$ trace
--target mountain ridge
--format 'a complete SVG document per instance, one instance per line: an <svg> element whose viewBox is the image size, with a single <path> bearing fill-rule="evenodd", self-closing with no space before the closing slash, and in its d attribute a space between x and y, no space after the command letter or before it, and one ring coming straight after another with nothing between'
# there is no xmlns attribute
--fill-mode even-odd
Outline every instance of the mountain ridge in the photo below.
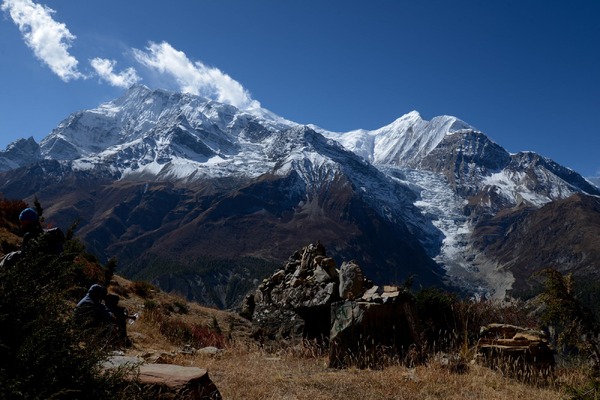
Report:
<svg viewBox="0 0 600 400"><path fill-rule="evenodd" d="M105 257L117 255L132 264L145 253L186 262L205 253L214 257L251 256L279 261L304 243L326 238L334 256L346 259L356 257L364 261L371 277L401 280L416 272L429 284L449 283L473 291L484 291L500 296L512 287L514 268L503 268L500 255L477 247L479 227L506 211L523 207L538 208L577 193L600 195L598 190L579 174L533 152L510 153L482 133L456 117L441 116L425 122L416 110L375 131L356 130L343 134L293 123L264 110L245 111L193 95L151 89L135 85L121 97L96 108L72 114L37 145L32 139L18 141L0 153L0 167L5 182L0 188L3 193L24 199L36 196L50 204L49 209L61 222L70 224L69 218L81 218L80 231L90 246ZM240 231L232 236L232 227Z"/></svg>

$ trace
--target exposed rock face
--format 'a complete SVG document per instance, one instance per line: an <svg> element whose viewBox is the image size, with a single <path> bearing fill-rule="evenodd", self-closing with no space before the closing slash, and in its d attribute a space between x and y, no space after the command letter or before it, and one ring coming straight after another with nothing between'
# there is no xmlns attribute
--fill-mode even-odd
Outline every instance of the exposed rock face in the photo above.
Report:
<svg viewBox="0 0 600 400"><path fill-rule="evenodd" d="M252 315L255 338L264 341L315 339L330 346L330 366L335 367L354 365L361 367L373 367L381 365L385 361L384 354L393 357L402 356L419 337L417 320L412 296L396 286L376 286L364 276L360 267L355 261L344 262L338 271L333 260L327 257L324 247L318 243L309 245L292 255L284 266L261 284L255 293L247 298L245 313Z"/></svg>
<svg viewBox="0 0 600 400"><path fill-rule="evenodd" d="M419 335L416 312L411 296L405 294L387 297L389 301L385 304L362 301L346 301L334 303L331 307L331 325L329 355L329 366L340 368L354 365L359 368L372 368L382 366L393 358L406 356L412 344L417 342Z"/></svg>
<svg viewBox="0 0 600 400"><path fill-rule="evenodd" d="M40 150L39 146L32 137L25 139L20 139L10 144L4 151L0 151L0 171L3 171L19 167L36 161L40 156Z"/></svg>
<svg viewBox="0 0 600 400"><path fill-rule="evenodd" d="M304 338L313 339L326 339L329 335L329 306L334 302L340 300L339 284L339 274L335 267L335 261L327 257L325 248L319 242L311 244L296 252L289 258L287 263L270 277L264 280L255 293L247 302L253 303L252 316L255 336L261 340L298 339Z"/></svg>
<svg viewBox="0 0 600 400"><path fill-rule="evenodd" d="M493 142L483 133L470 129L466 129L444 137L436 148L431 151L421 162L421 167L428 170L444 174L455 191L466 196L471 196L478 191L480 177L488 175L492 171L498 171L510 163L510 154L500 146Z"/></svg>
<svg viewBox="0 0 600 400"><path fill-rule="evenodd" d="M491 324L481 328L475 361L491 368L497 368L512 376L526 379L541 375L546 376L551 372L555 364L553 353L543 332L505 324Z"/></svg>
<svg viewBox="0 0 600 400"><path fill-rule="evenodd" d="M594 282L598 280L598 266L600 262L599 242L600 232L600 197L576 194L568 198L550 203L540 208L520 208L500 214L489 220L481 223L476 227L474 233L477 239L474 243L478 250L491 256L513 273L516 279L513 289L515 293L531 291L531 285L536 283L530 277L542 268L553 268L564 274L571 272L579 279Z"/></svg>
<svg viewBox="0 0 600 400"><path fill-rule="evenodd" d="M340 269L339 279L340 283L339 288L339 292L340 298L345 299L352 300L362 295L364 291L363 286L364 278L360 267L353 261L351 262L344 262Z"/></svg>

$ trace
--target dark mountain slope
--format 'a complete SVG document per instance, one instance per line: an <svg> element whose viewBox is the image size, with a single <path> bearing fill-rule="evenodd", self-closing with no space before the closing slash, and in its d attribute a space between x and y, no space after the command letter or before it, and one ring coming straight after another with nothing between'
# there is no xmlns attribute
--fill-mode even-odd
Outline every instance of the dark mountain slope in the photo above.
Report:
<svg viewBox="0 0 600 400"><path fill-rule="evenodd" d="M499 263L514 274L516 279L514 286L515 291L527 291L535 283L530 278L535 272L545 268L553 268L563 273L572 273L581 279L591 279L598 280L600 276L600 198L581 194L574 194L568 198L552 202L538 209L526 207L500 213L490 220L477 226L474 233L476 247L490 257L497 259Z"/></svg>

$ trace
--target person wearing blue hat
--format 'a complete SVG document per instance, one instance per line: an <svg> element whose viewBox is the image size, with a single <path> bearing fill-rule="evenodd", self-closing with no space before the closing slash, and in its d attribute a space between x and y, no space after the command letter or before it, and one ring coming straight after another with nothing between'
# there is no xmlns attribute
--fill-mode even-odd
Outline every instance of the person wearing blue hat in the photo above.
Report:
<svg viewBox="0 0 600 400"><path fill-rule="evenodd" d="M38 250L48 254L59 255L63 250L63 245L65 241L65 235L59 228L43 229L40 220L39 216L35 209L31 208L24 208L19 215L19 221L21 226L22 238L21 249L9 253L0 258L0 268L5 268L14 265L27 255L29 251L33 248L35 242L40 243L40 238L43 238L39 247Z"/></svg>
<svg viewBox="0 0 600 400"><path fill-rule="evenodd" d="M22 210L19 216L19 220L21 225L21 229L23 233L22 251L27 251L29 242L34 239L40 235L44 232L42 227L40 223L38 213L32 208L26 208Z"/></svg>

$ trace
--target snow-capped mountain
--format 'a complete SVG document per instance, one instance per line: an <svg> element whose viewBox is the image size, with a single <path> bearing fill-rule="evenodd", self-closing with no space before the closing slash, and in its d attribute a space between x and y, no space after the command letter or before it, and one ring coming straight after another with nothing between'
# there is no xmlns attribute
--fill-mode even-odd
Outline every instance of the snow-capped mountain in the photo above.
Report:
<svg viewBox="0 0 600 400"><path fill-rule="evenodd" d="M265 174L285 176L293 171L299 174L310 193L325 189L342 175L350 178L352 185L362 190L362 196L370 200L379 213L392 220L401 217L411 222L420 219L418 211L412 205L415 193L396 182L390 182L385 175L343 148L335 141L327 139L309 128L287 121L264 110L252 113L244 112L232 106L212 101L196 96L159 90L152 91L143 86L133 86L123 97L92 110L75 113L64 121L40 143L39 154L42 159L70 161L74 170L86 170L97 166L110 167L123 179L149 178L159 180L173 180L191 182L201 179L236 176L246 178L256 178Z"/></svg>
<svg viewBox="0 0 600 400"><path fill-rule="evenodd" d="M346 133L335 133L319 130L324 135L337 140L350 150L372 163L390 176L410 182L421 196L415 203L440 231L443 237L441 247L428 247L430 254L449 274L460 285L501 296L513 286L513 273L496 261L494 255L486 256L484 248L473 252L473 231L501 211L522 207L538 208L553 201L567 198L575 193L600 194L596 187L575 172L533 152L523 152L511 154L472 126L452 116L441 116L425 122L418 112L414 111L398 119L388 126L372 131L359 130Z"/></svg>
<svg viewBox="0 0 600 400"><path fill-rule="evenodd" d="M26 165L34 162L40 159L39 146L31 136L29 139L20 139L8 145L4 151L0 152L0 171L5 171L17 168L23 165Z"/></svg>
<svg viewBox="0 0 600 400"><path fill-rule="evenodd" d="M439 145L445 136L466 129L474 129L466 123L454 117L444 116L437 117L429 121L423 120L417 111L412 111L386 126L373 131L359 130L343 133L336 133L318 129L323 134L338 141L347 148L374 164L379 165L398 165L416 167L423 158Z"/></svg>
<svg viewBox="0 0 600 400"><path fill-rule="evenodd" d="M65 120L40 143L40 157L47 159L75 161L76 168L82 169L109 163L124 176L149 174L164 178L189 179L205 174L211 175L226 174L233 168L246 175L259 175L271 169L273 164L265 150L269 143L262 143L264 139L271 138L294 125L267 113L265 118L242 112L232 106L212 101L196 96L159 90L152 91L143 86L133 86L123 97L94 109L75 113ZM236 160L245 160L243 168Z"/></svg>
<svg viewBox="0 0 600 400"><path fill-rule="evenodd" d="M38 144L32 139L17 141L0 153L0 166L4 179L0 191L10 197L38 197L57 221L67 225L80 218L80 234L92 249L104 257L119 256L129 273L179 288L206 287L206 278L188 270L200 259L251 257L278 262L308 242L320 240L336 259L360 259L369 276L382 281L401 280L415 272L423 283L439 284L443 279L473 291L502 294L513 286L514 275L493 252L488 252L478 236L491 221L514 210L535 209L578 192L599 195L598 189L574 172L532 152L510 154L477 129L452 116L440 116L427 121L414 111L377 130L334 133L312 126L302 126L258 108L250 112L193 95L150 89L137 85L120 98L91 110L73 113ZM181 275L166 275L159 265L177 265L187 271L184 282L174 283ZM224 298L207 300L198 290L190 289L187 295L223 306L230 304ZM222 271L219 280L226 287L234 277Z"/></svg>

